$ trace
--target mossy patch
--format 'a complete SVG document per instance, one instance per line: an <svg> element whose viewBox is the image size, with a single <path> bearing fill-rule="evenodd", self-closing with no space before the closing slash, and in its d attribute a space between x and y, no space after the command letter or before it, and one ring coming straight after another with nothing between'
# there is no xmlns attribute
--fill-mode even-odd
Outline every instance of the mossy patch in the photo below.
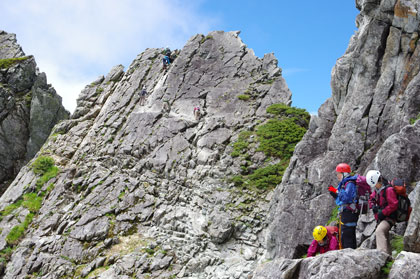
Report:
<svg viewBox="0 0 420 279"><path fill-rule="evenodd" d="M250 95L246 94L240 94L242 95L238 95L238 99L244 101L248 101L251 97Z"/></svg>
<svg viewBox="0 0 420 279"><path fill-rule="evenodd" d="M28 59L30 57L25 56L25 57L14 58L4 59L0 59L0 69L5 69L9 68L14 65L22 61L24 61Z"/></svg>
<svg viewBox="0 0 420 279"><path fill-rule="evenodd" d="M56 176L59 170L54 164L54 160L50 157L40 156L32 165L32 169L34 173L41 176L36 182L36 186L35 192L32 192L24 194L21 199L12 204L7 206L0 214L0 217L6 216L22 206L30 211L29 212L22 223L13 227L6 237L6 242L12 247L17 245L37 213L40 210L44 196L54 188L54 184L49 186L46 191L41 191L44 184L52 178Z"/></svg>
<svg viewBox="0 0 420 279"><path fill-rule="evenodd" d="M206 41L214 38L212 37L214 36L209 35L205 36L204 38L204 35L200 42L200 44L202 44Z"/></svg>
<svg viewBox="0 0 420 279"><path fill-rule="evenodd" d="M138 234L134 234L132 235L121 237L119 238L120 242L117 244L111 247L107 254L109 256L116 254L123 256L132 253L138 248L139 250L147 246L148 242L148 240L143 238L139 235Z"/></svg>

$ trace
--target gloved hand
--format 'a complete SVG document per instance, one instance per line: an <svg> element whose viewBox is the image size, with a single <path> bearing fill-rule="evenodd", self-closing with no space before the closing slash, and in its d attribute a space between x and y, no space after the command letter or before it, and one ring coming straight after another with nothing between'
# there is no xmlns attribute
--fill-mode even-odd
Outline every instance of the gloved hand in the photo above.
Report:
<svg viewBox="0 0 420 279"><path fill-rule="evenodd" d="M377 214L379 210L379 207L375 205L375 207L374 205L372 209L374 214Z"/></svg>
<svg viewBox="0 0 420 279"><path fill-rule="evenodd" d="M328 190L329 191L333 193L337 193L337 189L331 185L329 185Z"/></svg>
<svg viewBox="0 0 420 279"><path fill-rule="evenodd" d="M378 218L379 221L385 220L386 216L382 213L382 210L379 210L378 215L377 214Z"/></svg>

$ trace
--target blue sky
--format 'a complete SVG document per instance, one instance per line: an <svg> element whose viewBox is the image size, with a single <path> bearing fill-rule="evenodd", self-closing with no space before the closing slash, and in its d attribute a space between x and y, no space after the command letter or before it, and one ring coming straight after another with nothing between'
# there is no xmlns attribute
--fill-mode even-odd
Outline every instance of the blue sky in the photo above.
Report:
<svg viewBox="0 0 420 279"><path fill-rule="evenodd" d="M319 107L331 94L330 84L331 70L338 58L344 54L351 36L356 31L355 20L358 13L353 0L321 0L279 1L263 0L256 1L234 0L200 0L196 1L178 0L122 0L118 1L106 0L76 0L68 1L46 0L1 0L0 7L2 14L0 21L0 29L17 34L18 43L22 46L25 53L34 55L41 71L46 72L48 80L62 97L65 107L72 112L75 108L77 96L82 88L100 75L106 75L113 65L122 64L127 67L136 56L149 47L162 47L181 48L190 37L198 33L205 34L213 30L241 30L240 36L246 45L254 50L257 56L262 57L265 53L274 52L283 71L283 75L292 93L293 106L304 108L314 114Z"/></svg>

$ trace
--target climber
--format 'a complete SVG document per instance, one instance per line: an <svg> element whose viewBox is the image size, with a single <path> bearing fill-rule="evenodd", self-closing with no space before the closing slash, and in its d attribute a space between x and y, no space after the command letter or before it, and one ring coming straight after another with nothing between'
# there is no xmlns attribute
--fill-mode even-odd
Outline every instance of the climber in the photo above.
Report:
<svg viewBox="0 0 420 279"><path fill-rule="evenodd" d="M201 115L200 109L197 105L197 107L194 107L193 113L196 121L197 121L199 120Z"/></svg>
<svg viewBox="0 0 420 279"><path fill-rule="evenodd" d="M337 177L340 181L337 188L336 188L331 185L329 186L328 190L335 199L336 204L339 206L340 222L340 236L339 234L340 242L340 248L357 248L356 235L356 229L358 218L358 214L356 206L357 201L356 188L355 181L350 179L351 168L348 164L344 163L339 163L336 168L336 173Z"/></svg>
<svg viewBox="0 0 420 279"><path fill-rule="evenodd" d="M164 51L164 55L170 58L169 59L171 58L171 51L167 45Z"/></svg>
<svg viewBox="0 0 420 279"><path fill-rule="evenodd" d="M167 46L164 51L163 66L164 69L166 69L168 65L172 64L171 63L171 52L168 46Z"/></svg>
<svg viewBox="0 0 420 279"><path fill-rule="evenodd" d="M168 65L170 65L170 58L166 55L165 55L162 61L163 61L163 67L166 71Z"/></svg>
<svg viewBox="0 0 420 279"><path fill-rule="evenodd" d="M140 105L144 105L147 93L146 88L144 85L140 93Z"/></svg>
<svg viewBox="0 0 420 279"><path fill-rule="evenodd" d="M396 222L395 218L395 214L398 207L398 199L395 190L381 174L378 170L369 170L366 176L367 183L374 188L369 200L369 205L373 210L378 225L375 232L376 238L376 248L379 250L391 255L391 249L389 235L389 231Z"/></svg>
<svg viewBox="0 0 420 279"><path fill-rule="evenodd" d="M316 226L313 231L313 235L314 239L308 249L307 257L311 257L316 255L318 253L322 254L334 250L338 250L339 246L336 236L338 233L338 228L334 226L335 227L329 226L326 227L322 226Z"/></svg>

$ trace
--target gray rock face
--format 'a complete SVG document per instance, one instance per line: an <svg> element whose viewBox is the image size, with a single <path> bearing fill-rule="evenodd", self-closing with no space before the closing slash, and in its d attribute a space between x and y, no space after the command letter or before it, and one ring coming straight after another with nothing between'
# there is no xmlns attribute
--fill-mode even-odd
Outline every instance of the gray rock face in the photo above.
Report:
<svg viewBox="0 0 420 279"><path fill-rule="evenodd" d="M394 262L388 278L393 279L411 279L420 278L420 268L418 264L420 261L420 254L402 251L397 257Z"/></svg>
<svg viewBox="0 0 420 279"><path fill-rule="evenodd" d="M413 198L414 202L412 202L412 211L409 222L404 235L404 250L413 252L420 253L420 193L419 189L420 183L417 183L416 190L412 192L417 196Z"/></svg>
<svg viewBox="0 0 420 279"><path fill-rule="evenodd" d="M167 71L162 68L162 49L147 49L136 58L125 73L121 66L115 66L107 76L101 76L82 91L77 101L78 105L71 119L58 124L38 155L52 156L61 172L42 187L52 189L43 200L42 206L22 240L34 243L25 250L26 262L18 261L13 254L5 269L4 278L22 278L34 272L45 274L44 278L59 278L91 274L101 278L169 278L175 276L187 278L246 278L264 252L265 216L268 209L269 192L257 194L247 189L237 189L228 178L241 172L241 158L231 158L232 146L241 131L251 129L271 117L265 112L268 106L275 103L290 103L291 94L286 85L273 55L266 55L261 60L241 42L237 32L212 32L206 36L198 35L191 38L182 50L173 52L178 55ZM26 166L0 199L0 210L20 199L24 193L36 187L37 176ZM12 227L6 225L16 220L16 209L0 221L2 243ZM250 162L259 168L266 158L264 154L257 155L254 146ZM139 91L144 85L148 93L144 106L139 101ZM200 106L202 116L198 121L193 117L194 106ZM249 94L249 100L240 100L238 95ZM101 257L107 258L104 263L96 261Z"/></svg>
<svg viewBox="0 0 420 279"><path fill-rule="evenodd" d="M300 257L304 246L310 243L312 229L317 225L327 223L334 203L327 193L327 185L332 184L336 185L335 167L338 163L347 162L356 173L364 174L370 169L379 169L387 178L400 177L412 182L420 181L420 144L419 140L420 126L418 119L414 125L409 125L418 117L420 110L420 96L419 92L420 80L418 63L420 47L417 43L419 28L418 10L420 2L416 0L408 1L360 1L355 2L361 12L356 21L358 30L352 38L345 54L338 60L332 71L332 97L323 104L318 112L318 116L312 118L309 130L296 148L293 157L280 185L276 189L271 205L269 221L270 226L267 238L268 257ZM418 240L418 230L416 236Z"/></svg>
<svg viewBox="0 0 420 279"><path fill-rule="evenodd" d="M296 279L313 278L380 278L381 272L381 268L385 265L388 258L387 254L375 250L361 249L356 250L348 249L333 251L314 257L303 259L290 259L280 258L276 259L272 262L267 263L260 266L256 269L253 279L285 279L292 278Z"/></svg>
<svg viewBox="0 0 420 279"><path fill-rule="evenodd" d="M0 30L0 78L0 193L4 192L7 187L17 174L20 168L30 160L39 150L49 135L54 125L63 119L67 119L69 114L63 107L61 103L61 97L57 95L55 91L47 82L45 74L37 72L36 64L34 58L30 56L26 56L16 41L16 36Z"/></svg>

